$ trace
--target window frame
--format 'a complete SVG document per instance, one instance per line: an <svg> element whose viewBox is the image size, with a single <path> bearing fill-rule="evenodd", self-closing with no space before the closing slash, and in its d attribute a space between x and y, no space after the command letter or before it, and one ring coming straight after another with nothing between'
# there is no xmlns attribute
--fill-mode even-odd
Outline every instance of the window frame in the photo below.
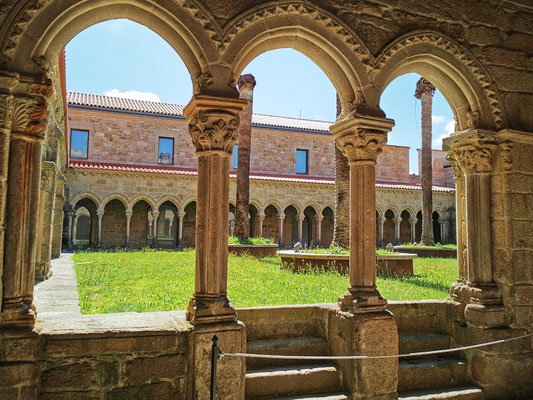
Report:
<svg viewBox="0 0 533 400"><path fill-rule="evenodd" d="M309 173L309 149L302 149L298 148L296 149L295 162L295 173L297 174L304 175L308 175ZM298 152L304 152L305 154L305 172L299 172L298 169Z"/></svg>
<svg viewBox="0 0 533 400"><path fill-rule="evenodd" d="M175 165L175 159L174 161L175 155L174 156L175 150L175 138L171 137L162 136L158 136L158 140L157 159L157 164L160 165ZM160 153L161 155L160 149L160 145L161 139L165 139L172 140L172 147L171 162L169 163L164 163L160 162Z"/></svg>
<svg viewBox="0 0 533 400"><path fill-rule="evenodd" d="M85 129L71 128L70 131L69 155L69 158L75 159L86 160L89 158L90 132L89 129ZM81 132L86 132L87 134L86 147L86 156L84 157L73 156L72 154L73 134L74 131Z"/></svg>

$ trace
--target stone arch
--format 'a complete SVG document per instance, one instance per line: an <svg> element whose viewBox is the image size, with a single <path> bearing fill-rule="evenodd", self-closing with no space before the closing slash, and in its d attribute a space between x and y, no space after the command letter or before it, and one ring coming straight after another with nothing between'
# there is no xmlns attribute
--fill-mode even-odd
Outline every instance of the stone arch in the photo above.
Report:
<svg viewBox="0 0 533 400"><path fill-rule="evenodd" d="M439 216L439 220L443 220L446 219L446 212L440 208L435 208L434 207L433 212L436 212Z"/></svg>
<svg viewBox="0 0 533 400"><path fill-rule="evenodd" d="M299 203L295 202L291 202L284 204L283 209L282 207L283 213L288 207L293 206L296 210L298 215L300 215L303 211L303 209Z"/></svg>
<svg viewBox="0 0 533 400"><path fill-rule="evenodd" d="M281 206L277 201L273 200L270 201L269 200L265 206L264 205L264 210L270 206L273 206L277 211L279 216L283 210Z"/></svg>
<svg viewBox="0 0 533 400"><path fill-rule="evenodd" d="M180 210L179 213L185 213L185 208L190 204L194 202L195 202L196 204L197 200L196 196L193 196L186 199L186 200L182 202L182 207L178 209ZM231 205L231 201L230 199L230 203Z"/></svg>
<svg viewBox="0 0 533 400"><path fill-rule="evenodd" d="M378 205L376 205L376 211L378 215L378 217L383 217L384 213L384 211L382 207Z"/></svg>
<svg viewBox="0 0 533 400"><path fill-rule="evenodd" d="M390 205L385 208L385 213L389 210L393 212L394 216L395 217L399 217L401 213L400 213L399 209L396 206Z"/></svg>
<svg viewBox="0 0 533 400"><path fill-rule="evenodd" d="M415 72L425 77L439 89L447 100L461 129L473 128L500 129L505 125L504 116L499 93L485 69L466 49L440 33L422 30L410 32L396 39L383 50L375 61L377 71L373 77L373 81L382 93L388 84L397 77L406 73Z"/></svg>
<svg viewBox="0 0 533 400"><path fill-rule="evenodd" d="M411 207L404 207L401 211L399 215L405 211L410 214L410 218L416 218L416 214L415 210Z"/></svg>
<svg viewBox="0 0 533 400"><path fill-rule="evenodd" d="M267 51L282 48L292 48L307 56L320 67L329 78L339 95L344 115L353 110L357 104L363 103L366 98L377 98L373 96L367 96L365 91L374 90L369 83L367 66L371 63L370 51L353 30L338 17L308 1L296 2L270 2L253 7L228 23L223 34L223 41L220 46L222 53L222 61L232 66L232 77L234 82L250 62L259 55ZM378 107L376 103L371 105Z"/></svg>
<svg viewBox="0 0 533 400"><path fill-rule="evenodd" d="M256 199L250 199L249 201L249 205L253 205L257 210L258 213L260 213L264 211L264 209L260 202Z"/></svg>
<svg viewBox="0 0 533 400"><path fill-rule="evenodd" d="M73 199L69 202L71 208L74 209L75 205L81 200L85 198L92 200L98 210L101 206L101 202L102 202L99 196L91 192L86 191L75 194L72 198Z"/></svg>
<svg viewBox="0 0 533 400"><path fill-rule="evenodd" d="M103 199L99 208L103 210L108 203L113 200L119 200L123 204L125 209L127 210L129 206L130 203L127 198L123 195L119 193L114 193L107 196Z"/></svg>
<svg viewBox="0 0 533 400"><path fill-rule="evenodd" d="M155 2L144 0L133 0L126 3L121 0L102 1L86 0L71 0L63 1L51 0L44 6L42 1L27 3L26 7L16 9L16 15L9 15L4 34L6 38L2 51L2 64L7 65L10 70L30 75L40 75L43 71L47 71L50 63L55 61L69 40L88 27L97 23L116 18L126 18L141 24L157 33L173 47L182 59L191 75L194 93L198 92L206 81L202 78L208 69L207 65L216 61L218 54L213 49L209 35L189 12L177 2L166 2L164 7ZM205 43L207 48L202 48L199 43Z"/></svg>
<svg viewBox="0 0 533 400"><path fill-rule="evenodd" d="M303 208L304 210L308 207L311 207L315 212L317 216L322 210L322 207L316 203L314 202L309 202L308 204L307 202Z"/></svg>
<svg viewBox="0 0 533 400"><path fill-rule="evenodd" d="M320 208L320 212L319 214L323 215L324 211L328 208L330 208L334 213L335 207L336 206L332 203L326 203L325 205Z"/></svg>
<svg viewBox="0 0 533 400"><path fill-rule="evenodd" d="M131 211L137 202L141 201L145 201L154 211L156 202L150 197L146 195L138 195L129 202L129 207L128 205L127 211Z"/></svg>
<svg viewBox="0 0 533 400"><path fill-rule="evenodd" d="M161 205L167 201L171 203L175 206L177 210L180 210L181 208L180 202L178 198L174 196L169 195L165 195L157 200L155 210L158 210Z"/></svg>

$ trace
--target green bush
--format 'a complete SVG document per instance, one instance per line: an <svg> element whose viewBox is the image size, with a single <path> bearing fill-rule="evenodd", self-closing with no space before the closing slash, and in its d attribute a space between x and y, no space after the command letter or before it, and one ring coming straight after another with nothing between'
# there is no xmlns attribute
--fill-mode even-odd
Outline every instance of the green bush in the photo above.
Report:
<svg viewBox="0 0 533 400"><path fill-rule="evenodd" d="M267 245L274 244L274 238L254 237L243 239L241 239L235 236L229 236L228 239L228 244L236 244L257 245Z"/></svg>

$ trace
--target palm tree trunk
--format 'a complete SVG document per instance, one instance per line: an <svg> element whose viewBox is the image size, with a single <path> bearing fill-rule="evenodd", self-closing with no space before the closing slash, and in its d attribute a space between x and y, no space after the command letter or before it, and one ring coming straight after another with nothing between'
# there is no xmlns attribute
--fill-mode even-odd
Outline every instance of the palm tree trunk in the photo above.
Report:
<svg viewBox="0 0 533 400"><path fill-rule="evenodd" d="M349 177L349 169L348 160L335 145L335 208L334 231L333 239L332 243L345 248L349 247ZM339 98L337 94L337 118L341 113L341 106Z"/></svg>
<svg viewBox="0 0 533 400"><path fill-rule="evenodd" d="M240 116L238 147L238 163L237 174L236 197L236 207L234 235L242 239L249 238L250 234L249 223L249 186L250 164L251 142L251 129L253 102L253 90L256 83L254 77L250 74L240 76L238 83L240 93L240 97L248 100L248 106L243 111Z"/></svg>

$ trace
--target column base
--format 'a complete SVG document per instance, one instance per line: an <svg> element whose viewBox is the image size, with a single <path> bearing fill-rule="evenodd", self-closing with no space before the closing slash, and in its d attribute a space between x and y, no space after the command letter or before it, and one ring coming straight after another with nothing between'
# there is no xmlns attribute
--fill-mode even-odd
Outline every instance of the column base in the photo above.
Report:
<svg viewBox="0 0 533 400"><path fill-rule="evenodd" d="M339 307L342 311L356 313L383 312L387 308L387 300L381 296L375 287L350 287L347 292L339 297L338 302Z"/></svg>
<svg viewBox="0 0 533 400"><path fill-rule="evenodd" d="M211 324L234 322L237 322L237 315L235 310L226 296L193 295L193 296L190 300L186 315L186 319L194 325Z"/></svg>
<svg viewBox="0 0 533 400"><path fill-rule="evenodd" d="M191 334L190 346L192 357L192 382L190 386L192 391L187 398L202 400L210 399L212 337L216 335L218 339L218 346L223 353L246 352L246 331L243 322L234 322L232 323L195 326ZM218 360L217 373L217 389L216 398L227 400L245 400L245 379L246 371L245 358L229 357L223 357Z"/></svg>
<svg viewBox="0 0 533 400"><path fill-rule="evenodd" d="M48 279L52 274L51 270L50 269L50 262L48 261L49 262L37 264L36 266L35 277L35 281L42 281Z"/></svg>
<svg viewBox="0 0 533 400"><path fill-rule="evenodd" d="M34 326L36 317L36 312L31 300L6 301L4 300L3 308L0 317L0 327L25 328L31 328Z"/></svg>
<svg viewBox="0 0 533 400"><path fill-rule="evenodd" d="M482 329L489 329L493 328L504 327L507 325L505 307L502 305L491 305L469 304L465 306L464 314L467 325Z"/></svg>

